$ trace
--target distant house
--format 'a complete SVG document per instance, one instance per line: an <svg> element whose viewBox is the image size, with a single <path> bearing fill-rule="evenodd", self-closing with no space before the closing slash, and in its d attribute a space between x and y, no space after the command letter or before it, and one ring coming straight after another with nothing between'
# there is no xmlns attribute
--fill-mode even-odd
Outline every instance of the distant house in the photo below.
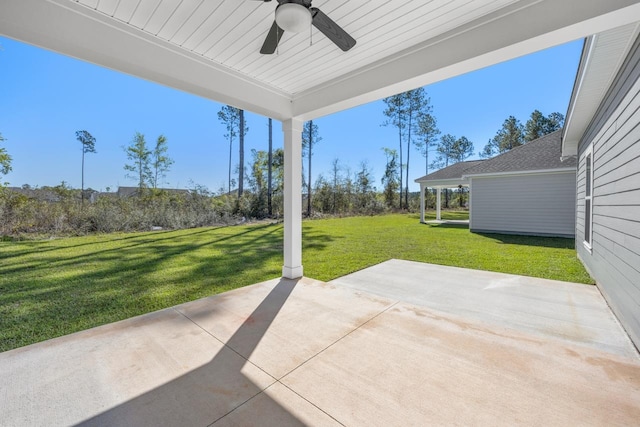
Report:
<svg viewBox="0 0 640 427"><path fill-rule="evenodd" d="M573 237L575 233L575 205L576 161L571 158L561 161L561 131L557 131L485 161L460 162L416 180L421 186L421 199L424 199L424 188L451 188L461 186L470 188L470 230L474 232L487 232L532 235ZM424 222L424 213L420 217Z"/></svg>
<svg viewBox="0 0 640 427"><path fill-rule="evenodd" d="M60 195L50 188L33 188L25 186L26 187L7 187L6 189L11 192L20 194L30 199L49 202L57 202L62 199Z"/></svg>
<svg viewBox="0 0 640 427"><path fill-rule="evenodd" d="M636 346L640 348L640 78L640 23L635 23L594 35L586 40L567 115L562 141L562 155L578 159L575 241L578 256L591 275Z"/></svg>
<svg viewBox="0 0 640 427"><path fill-rule="evenodd" d="M137 196L139 193L139 187L125 187L119 186L116 193L118 197L125 198ZM157 188L156 191L161 191L170 194L178 195L179 194L187 195L190 194L190 190L186 189Z"/></svg>

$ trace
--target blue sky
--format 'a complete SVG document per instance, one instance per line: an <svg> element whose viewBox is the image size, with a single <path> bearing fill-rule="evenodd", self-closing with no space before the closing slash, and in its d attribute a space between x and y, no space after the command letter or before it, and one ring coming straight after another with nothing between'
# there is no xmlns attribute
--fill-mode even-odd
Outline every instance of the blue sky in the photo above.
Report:
<svg viewBox="0 0 640 427"><path fill-rule="evenodd" d="M6 139L4 146L13 158L13 171L2 179L15 187L27 183L33 186L56 185L64 181L76 189L81 186L81 145L74 137L77 130L88 130L96 139L97 154L86 154L85 186L100 190L115 189L118 185L133 186L135 182L126 178L123 166L127 161L123 147L129 145L136 131L143 133L150 144L162 133L167 137L170 156L175 162L166 178L168 187L189 188L195 183L216 191L226 185L228 168L228 141L224 139L225 130L216 117L221 104L12 40L0 37L0 132ZM546 114L557 111L565 115L573 84L582 46L580 40L425 87L441 132L466 137L473 142L476 154L497 131L508 116L513 115L524 123L535 108ZM316 147L313 161L314 181L321 172L328 176L332 160L338 158L344 167L354 173L362 161L368 162L379 188L385 160L381 147L398 148L397 131L390 127L382 127L384 102L378 101L315 120L323 139ZM249 130L245 142L245 158L251 160L250 149L267 150L267 118L247 112L246 117ZM415 150L411 151L410 181L424 174L424 158ZM274 147L281 147L283 138L280 123L274 120ZM234 146L234 164L238 159L237 142ZM409 189L418 190L413 182Z"/></svg>

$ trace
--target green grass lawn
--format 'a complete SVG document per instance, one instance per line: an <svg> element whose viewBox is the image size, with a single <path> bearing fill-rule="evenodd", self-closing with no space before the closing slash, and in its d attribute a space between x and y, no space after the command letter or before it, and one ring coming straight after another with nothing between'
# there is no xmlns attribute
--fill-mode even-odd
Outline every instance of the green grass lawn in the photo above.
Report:
<svg viewBox="0 0 640 427"><path fill-rule="evenodd" d="M0 352L6 350L126 318L280 276L282 263L282 223L127 234L114 234L40 241L0 242ZM441 225L435 226L420 224L416 215L390 215L383 216L303 221L303 263L306 276L326 281L393 258L472 268L591 284L591 279L577 260L572 239L473 234L465 227ZM442 216L451 219L464 218L466 214L451 212Z"/></svg>

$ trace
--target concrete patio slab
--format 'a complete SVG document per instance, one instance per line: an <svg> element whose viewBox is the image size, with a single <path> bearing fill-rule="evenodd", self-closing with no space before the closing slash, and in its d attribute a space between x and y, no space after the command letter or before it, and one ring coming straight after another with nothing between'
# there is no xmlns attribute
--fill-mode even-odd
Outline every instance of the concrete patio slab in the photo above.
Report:
<svg viewBox="0 0 640 427"><path fill-rule="evenodd" d="M640 419L640 367L637 363L599 351L569 346L504 329L487 327L464 319L403 303L399 303L354 332L283 379L283 383L320 408L331 408L331 414L344 425L355 426L368 425L476 425L509 426L525 424L541 426L594 425L635 425Z"/></svg>
<svg viewBox="0 0 640 427"><path fill-rule="evenodd" d="M0 354L0 422L1 426L125 425L208 425L259 393L276 380L250 363L173 309L161 311L62 337Z"/></svg>
<svg viewBox="0 0 640 427"><path fill-rule="evenodd" d="M216 427L235 426L322 426L333 427L342 425L299 395L280 383L275 383L264 391L214 424Z"/></svg>
<svg viewBox="0 0 640 427"><path fill-rule="evenodd" d="M240 289L233 292L202 299L175 307L180 312L254 364L278 379L390 306L394 301L367 294L355 293L352 290L305 278L302 285L293 281L272 281Z"/></svg>
<svg viewBox="0 0 640 427"><path fill-rule="evenodd" d="M604 300L597 287L543 279L400 260L391 260L329 282L337 286L346 287L421 306L491 324L511 328L546 338L559 339L629 357L637 357L637 351Z"/></svg>
<svg viewBox="0 0 640 427"><path fill-rule="evenodd" d="M594 287L392 260L327 284L306 278L295 281L277 279L123 321L0 354L0 425L21 426L46 425L216 425L471 425L633 425L640 417L640 361L616 320L600 312L606 305Z"/></svg>

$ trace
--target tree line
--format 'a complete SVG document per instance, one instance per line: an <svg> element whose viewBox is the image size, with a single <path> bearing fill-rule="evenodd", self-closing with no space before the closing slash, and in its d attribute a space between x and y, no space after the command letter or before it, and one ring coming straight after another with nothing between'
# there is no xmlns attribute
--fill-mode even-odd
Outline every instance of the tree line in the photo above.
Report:
<svg viewBox="0 0 640 427"><path fill-rule="evenodd" d="M168 155L168 140L161 134L150 147L144 135L136 131L129 145L123 148L127 156L125 167L126 177L137 182L139 201L121 200L107 208L109 201L105 199L92 208L85 207L85 155L96 152L96 139L86 130L76 131L76 139L81 143L81 190L75 191L64 183L52 188L68 206L62 208L64 215L53 213L49 222L43 220L48 209L45 205L29 206L24 197L3 195L0 208L5 219L2 232L34 229L29 224L42 223L41 231L56 229L63 216L86 232L97 231L128 231L142 229L152 224L173 228L234 222L240 218L278 218L283 214L284 154L282 148L272 149L272 119L268 119L268 144L265 150L251 150L251 159L245 168L244 138L249 130L242 110L226 105L217 114L225 129L224 138L229 144L229 161L227 186L214 194L203 186L193 183L190 193L181 195L152 191L161 187L174 161ZM423 88L384 98L386 120L381 124L397 129L398 148L381 147L386 162L378 190L370 165L363 161L355 171L335 158L329 169L312 181L312 159L318 143L323 139L317 124L312 121L304 122L302 131L303 195L305 216L326 215L374 214L396 209L417 211L419 196L409 192L409 162L413 148L425 159L425 173L465 160L474 154L474 144L464 136L459 137L439 131L430 100ZM513 116L509 116L478 155L487 158L507 151L562 127L565 118L559 112L545 116L536 109L524 125ZM0 174L7 174L11 169L11 156L0 146ZM72 220L74 210L71 206L78 198L80 202L80 210L89 209L83 219ZM232 160L236 140L239 162L234 171ZM28 220L16 220L20 211ZM428 207L433 201L433 195L427 194ZM135 211L137 220L126 219ZM445 202L448 207L449 194L445 191ZM461 191L459 200L462 207L464 196ZM97 208L110 213L102 216ZM8 225L8 218L13 218L13 225ZM40 211L40 220L34 219ZM5 140L0 133L0 143Z"/></svg>
<svg viewBox="0 0 640 427"><path fill-rule="evenodd" d="M564 115L558 112L554 112L545 117L539 110L534 110L527 121L524 126L515 116L509 116L503 123L501 127L493 138L489 140L482 150L478 155L482 158L490 158L498 154L501 154L512 149L560 129L564 126Z"/></svg>

